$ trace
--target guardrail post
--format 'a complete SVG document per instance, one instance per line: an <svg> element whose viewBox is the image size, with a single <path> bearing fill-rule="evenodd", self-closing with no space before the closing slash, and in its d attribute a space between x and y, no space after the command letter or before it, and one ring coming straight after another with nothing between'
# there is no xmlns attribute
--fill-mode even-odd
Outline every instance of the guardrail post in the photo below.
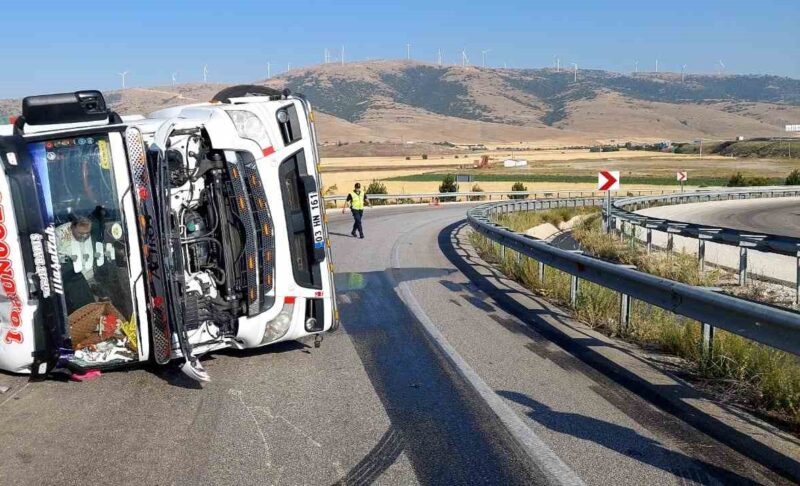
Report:
<svg viewBox="0 0 800 486"><path fill-rule="evenodd" d="M667 235L667 250L668 252L672 252L674 247L674 237L673 233L668 232Z"/></svg>
<svg viewBox="0 0 800 486"><path fill-rule="evenodd" d="M699 268L702 273L705 269L705 239L702 238L702 235L698 235L698 254Z"/></svg>
<svg viewBox="0 0 800 486"><path fill-rule="evenodd" d="M538 265L538 277L540 285L544 285L545 273L545 264L539 260Z"/></svg>
<svg viewBox="0 0 800 486"><path fill-rule="evenodd" d="M503 244L499 243L498 244L500 247L500 251L501 261L504 262L505 262L506 250L505 246Z"/></svg>
<svg viewBox="0 0 800 486"><path fill-rule="evenodd" d="M631 300L629 295L620 292L620 313L619 324L620 334L623 335L627 334L628 328L630 322L631 310Z"/></svg>
<svg viewBox="0 0 800 486"><path fill-rule="evenodd" d="M747 264L748 250L745 246L740 246L739 264L738 277L738 284L741 286L745 286L747 279Z"/></svg>
<svg viewBox="0 0 800 486"><path fill-rule="evenodd" d="M652 248L652 229L647 227L646 232L646 249L648 253L651 252Z"/></svg>
<svg viewBox="0 0 800 486"><path fill-rule="evenodd" d="M570 275L570 305L574 310L577 306L577 302L579 290L579 278L575 275Z"/></svg>
<svg viewBox="0 0 800 486"><path fill-rule="evenodd" d="M701 323L702 329L701 354L704 359L710 359L713 354L713 346L714 328L712 325L705 323Z"/></svg>
<svg viewBox="0 0 800 486"><path fill-rule="evenodd" d="M798 250L796 256L796 288L795 303L800 305L800 250Z"/></svg>

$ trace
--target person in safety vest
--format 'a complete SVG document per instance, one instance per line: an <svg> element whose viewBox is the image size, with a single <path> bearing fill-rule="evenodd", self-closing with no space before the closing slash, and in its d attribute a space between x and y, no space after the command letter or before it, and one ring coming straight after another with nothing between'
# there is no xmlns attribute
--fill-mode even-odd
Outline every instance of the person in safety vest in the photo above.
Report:
<svg viewBox="0 0 800 486"><path fill-rule="evenodd" d="M349 204L354 220L353 228L351 232L352 237L356 237L356 233L358 232L360 238L364 238L363 230L361 221L362 221L364 205L370 206L366 193L361 190L361 183L355 183L353 191L348 194L343 212L344 214Z"/></svg>

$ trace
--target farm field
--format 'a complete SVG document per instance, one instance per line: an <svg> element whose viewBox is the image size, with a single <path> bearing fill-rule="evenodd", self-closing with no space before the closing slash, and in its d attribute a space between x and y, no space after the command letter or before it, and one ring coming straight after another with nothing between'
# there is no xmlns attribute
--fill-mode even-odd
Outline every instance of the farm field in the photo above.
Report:
<svg viewBox="0 0 800 486"><path fill-rule="evenodd" d="M800 168L800 159L767 159L696 155L633 151L605 152L590 152L586 149L549 150L472 152L465 154L433 155L424 160L422 156L342 157L322 158L322 169L325 186L332 189L331 194L345 194L355 182L368 183L373 180L383 181L390 193L432 192L437 190L444 173L472 174L478 184L484 191L509 190L514 181L522 181L530 189L593 189L596 183L596 175L599 170L620 170L624 188L634 189L675 185L675 172L683 169L689 171L689 183L688 187L723 185L732 174L740 172L747 176L767 177L779 184L792 169ZM521 168L503 168L502 161L508 158L526 159L529 166ZM482 155L489 155L491 167L487 169L473 169L473 161L479 160ZM463 189L471 188L473 183L463 183Z"/></svg>

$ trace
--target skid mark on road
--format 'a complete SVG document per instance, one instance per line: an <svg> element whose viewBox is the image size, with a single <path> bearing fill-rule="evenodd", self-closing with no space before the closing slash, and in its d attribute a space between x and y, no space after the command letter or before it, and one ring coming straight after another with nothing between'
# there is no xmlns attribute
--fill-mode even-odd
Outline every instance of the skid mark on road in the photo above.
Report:
<svg viewBox="0 0 800 486"><path fill-rule="evenodd" d="M253 413L251 408L245 403L240 390L230 389L229 388L228 393L237 400L250 418L254 424L263 444L267 467L271 468L271 456L268 442L260 424Z"/></svg>
<svg viewBox="0 0 800 486"><path fill-rule="evenodd" d="M296 432L307 440L313 445L318 448L322 448L321 444L315 440L310 435L281 415L277 415L273 414L270 408L265 406L254 406L250 409L261 412L268 417L271 421L280 420Z"/></svg>

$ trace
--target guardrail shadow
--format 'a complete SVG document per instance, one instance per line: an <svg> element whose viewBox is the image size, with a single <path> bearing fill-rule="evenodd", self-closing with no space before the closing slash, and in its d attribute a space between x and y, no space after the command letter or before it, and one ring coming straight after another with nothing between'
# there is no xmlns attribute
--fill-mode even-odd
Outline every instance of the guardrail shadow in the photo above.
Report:
<svg viewBox="0 0 800 486"><path fill-rule="evenodd" d="M750 479L731 471L667 448L654 439L640 434L634 430L614 423L575 413L557 411L525 394L501 389L497 394L527 408L526 414L532 419L550 430L595 443L630 458L657 468L689 482L704 484L720 481L724 484L759 484ZM636 448L631 448L630 444L636 444Z"/></svg>
<svg viewBox="0 0 800 486"><path fill-rule="evenodd" d="M585 365L580 371L599 383L614 384L636 395L663 411L750 458L776 473L793 481L800 481L800 463L797 458L788 456L760 442L694 406L690 405L689 401L707 399L706 395L691 387L680 383L667 385L654 384L626 369L593 349L598 346L614 347L641 361L641 359L618 347L585 334L582 338L576 339L541 317L542 311L533 312L512 297L520 292L510 288L499 288L473 267L473 263L465 259L466 251L455 235L467 222L460 221L443 228L438 235L438 244L446 258L502 309ZM559 323L580 331L567 322L568 317L565 313L554 309L547 316ZM486 267L502 282L512 282L492 266ZM612 398L613 405L624 408L626 404ZM735 412L727 406L722 408ZM546 307L556 307L548 303Z"/></svg>

